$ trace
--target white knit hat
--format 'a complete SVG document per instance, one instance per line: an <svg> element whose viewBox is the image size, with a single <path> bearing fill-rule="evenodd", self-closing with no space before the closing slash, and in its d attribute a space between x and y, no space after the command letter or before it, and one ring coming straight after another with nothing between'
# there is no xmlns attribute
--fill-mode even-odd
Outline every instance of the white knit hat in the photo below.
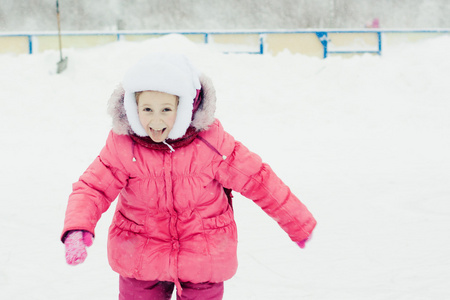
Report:
<svg viewBox="0 0 450 300"><path fill-rule="evenodd" d="M124 98L124 106L131 129L139 136L144 137L148 135L139 120L135 92L146 91L157 91L179 96L179 101L176 120L172 129L169 133L168 138L173 140L183 137L191 123L194 99L196 98L197 92L201 87L199 79L199 73L192 65L186 57L180 54L168 53L153 53L140 60L126 72L122 84L125 91Z"/></svg>

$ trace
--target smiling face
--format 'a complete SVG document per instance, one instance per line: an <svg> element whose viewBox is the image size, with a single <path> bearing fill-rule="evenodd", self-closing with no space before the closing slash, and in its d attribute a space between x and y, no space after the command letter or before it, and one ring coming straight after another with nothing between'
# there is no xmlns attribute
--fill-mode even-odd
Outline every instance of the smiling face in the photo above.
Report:
<svg viewBox="0 0 450 300"><path fill-rule="evenodd" d="M144 91L136 94L138 105L138 115L141 124L147 133L153 141L159 143L164 141L173 127L176 119L177 114L178 98L177 96L161 92L151 91Z"/></svg>

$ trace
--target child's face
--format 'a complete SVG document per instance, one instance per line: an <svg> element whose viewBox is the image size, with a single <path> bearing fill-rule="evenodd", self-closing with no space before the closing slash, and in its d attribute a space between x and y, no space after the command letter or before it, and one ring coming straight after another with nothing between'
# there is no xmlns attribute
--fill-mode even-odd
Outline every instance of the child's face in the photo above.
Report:
<svg viewBox="0 0 450 300"><path fill-rule="evenodd" d="M177 114L178 98L177 96L161 92L151 91L145 91L140 93L137 100L138 102L138 115L141 124L147 133L154 142L163 142L167 137L174 125Z"/></svg>

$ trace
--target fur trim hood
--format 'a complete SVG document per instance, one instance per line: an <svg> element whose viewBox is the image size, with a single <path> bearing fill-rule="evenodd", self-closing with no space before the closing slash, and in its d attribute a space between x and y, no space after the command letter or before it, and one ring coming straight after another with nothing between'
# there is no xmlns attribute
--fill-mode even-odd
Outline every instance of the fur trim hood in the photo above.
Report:
<svg viewBox="0 0 450 300"><path fill-rule="evenodd" d="M182 101L187 102L188 112L184 106L179 105L179 109L183 110L183 112L178 111L177 116L177 121L181 120L182 123L176 136L169 136L170 141L181 138L185 135L189 127L192 127L199 131L207 130L213 123L215 119L214 115L216 107L216 99L215 90L211 81L206 75L198 74L199 87L196 94L190 99L185 97L182 99L180 95L180 105ZM117 134L122 135L127 135L134 134L143 137L142 132L138 133L139 129L136 129L136 119L133 127L129 120L130 109L127 109L125 104L126 100L130 101L129 96L127 91L124 87L124 83L120 83L115 90L108 101L108 113L112 116L113 126L112 130ZM192 118L194 97L198 97L200 102ZM137 105L135 110L135 115L131 115L131 118L137 118ZM164 90L152 89L168 93L172 93ZM141 88L138 88L134 91L137 91ZM133 102L135 103L133 94ZM143 129L139 122L139 126Z"/></svg>

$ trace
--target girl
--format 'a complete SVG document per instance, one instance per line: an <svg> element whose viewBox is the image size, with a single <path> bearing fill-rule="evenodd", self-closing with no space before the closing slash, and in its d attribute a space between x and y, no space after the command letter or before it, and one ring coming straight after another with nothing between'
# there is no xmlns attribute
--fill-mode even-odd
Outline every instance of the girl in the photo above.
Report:
<svg viewBox="0 0 450 300"><path fill-rule="evenodd" d="M237 267L237 233L231 203L231 189L251 199L279 224L284 231L303 249L317 222L307 209L260 158L226 132L214 115L216 98L212 83L206 76L200 75L183 55L165 53L151 55L141 60L126 73L122 83L111 96L108 112L113 116L113 127L100 154L73 186L73 191L69 198L62 237L66 250L66 261L72 265L82 263L86 257L86 247L92 244L95 227L101 215L119 195L118 202L108 238L108 258L112 269L120 274L119 299L170 299L175 285L177 289L177 299L223 299L223 282L235 274Z"/></svg>

